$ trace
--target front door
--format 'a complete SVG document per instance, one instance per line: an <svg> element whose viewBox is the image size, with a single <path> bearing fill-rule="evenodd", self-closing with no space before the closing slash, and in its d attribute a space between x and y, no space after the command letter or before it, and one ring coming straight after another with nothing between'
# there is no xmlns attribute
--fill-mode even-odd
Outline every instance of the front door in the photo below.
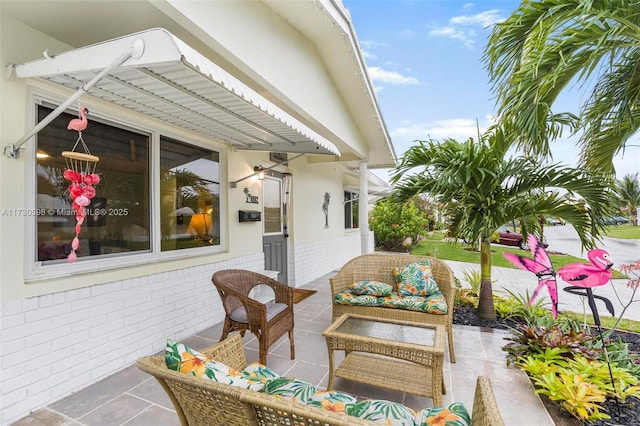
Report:
<svg viewBox="0 0 640 426"><path fill-rule="evenodd" d="M265 176L263 183L263 249L265 260L265 270L271 270L278 271L278 281L287 285L287 243L283 221L283 211L282 180L278 173L272 171L272 176Z"/></svg>

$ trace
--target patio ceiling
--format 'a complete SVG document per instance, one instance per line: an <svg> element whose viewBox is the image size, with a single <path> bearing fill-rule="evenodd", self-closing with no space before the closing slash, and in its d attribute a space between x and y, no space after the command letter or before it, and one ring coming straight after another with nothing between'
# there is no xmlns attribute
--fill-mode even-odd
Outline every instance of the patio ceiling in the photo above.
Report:
<svg viewBox="0 0 640 426"><path fill-rule="evenodd" d="M74 90L84 86L138 40L144 42L144 51L138 59L132 58L110 72L89 90L90 95L232 145L238 150L249 150L334 155L341 155L334 144L268 100L166 30L157 28L107 41L15 66L16 75L20 78L42 78Z"/></svg>

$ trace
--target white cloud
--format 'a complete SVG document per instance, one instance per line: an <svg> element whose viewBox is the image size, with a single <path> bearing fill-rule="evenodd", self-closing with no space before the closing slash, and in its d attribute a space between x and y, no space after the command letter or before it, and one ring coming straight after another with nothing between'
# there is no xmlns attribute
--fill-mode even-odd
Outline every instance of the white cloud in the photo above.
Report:
<svg viewBox="0 0 640 426"><path fill-rule="evenodd" d="M467 15L457 16L450 19L449 23L456 25L461 25L466 26L479 24L484 28L488 27L505 19L501 16L500 16L497 9L493 9L486 11L482 12L475 15Z"/></svg>
<svg viewBox="0 0 640 426"><path fill-rule="evenodd" d="M497 9L493 9L473 15L462 15L451 18L448 25L432 29L429 34L435 36L445 37L461 41L464 46L471 49L475 43L474 37L476 36L476 32L473 27L487 28L504 19L499 13ZM468 2L464 8L470 7Z"/></svg>
<svg viewBox="0 0 640 426"><path fill-rule="evenodd" d="M476 5L473 3L465 3L463 6L464 9L467 9L472 8Z"/></svg>
<svg viewBox="0 0 640 426"><path fill-rule="evenodd" d="M414 77L406 76L398 72L394 71L385 70L380 67L375 66L371 67L368 67L368 71L369 75L373 81L391 84L405 85L414 84L419 84L419 80Z"/></svg>
<svg viewBox="0 0 640 426"><path fill-rule="evenodd" d="M461 41L465 47L471 48L476 43L471 37L474 33L471 31L457 28L453 26L444 26L446 27L441 27L431 30L429 34L435 36L441 36Z"/></svg>
<svg viewBox="0 0 640 426"><path fill-rule="evenodd" d="M399 127L390 132L395 145L402 147L402 151L406 150L416 140L427 140L431 139L438 140L442 140L448 138L452 138L461 142L466 140L471 137L477 140L478 129L475 119L461 118L455 118L453 119L439 120L428 123L417 123ZM480 133L485 132L491 123L486 118L480 125ZM400 149L398 153L400 156Z"/></svg>

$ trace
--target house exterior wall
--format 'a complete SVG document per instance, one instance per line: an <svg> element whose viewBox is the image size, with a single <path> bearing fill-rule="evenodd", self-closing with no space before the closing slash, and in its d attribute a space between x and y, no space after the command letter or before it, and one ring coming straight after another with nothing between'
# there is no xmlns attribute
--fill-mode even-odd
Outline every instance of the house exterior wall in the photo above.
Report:
<svg viewBox="0 0 640 426"><path fill-rule="evenodd" d="M237 212L242 209L261 209L262 205L247 205L243 189L246 185L252 194L260 194L260 183L250 178L232 189L228 183L252 174L254 164L268 164L268 152L236 152L221 143L94 99L88 94L82 102L100 114L145 128L155 129L215 148L221 152L222 251L166 259L158 258L125 264L121 267L98 267L91 272L39 277L29 273L29 240L34 238L31 216L0 216L0 424L6 424L130 365L138 358L163 349L167 337L179 340L222 321L224 316L219 298L210 280L213 272L230 267L261 271L264 267L262 248L262 223L238 223ZM234 57L279 90L266 95L285 98L285 104L303 104L305 115L323 123L322 133L353 143L357 150L365 150L364 143L311 44L279 17L260 5L247 9L249 2L166 2L161 9L174 7L199 25L193 31L230 58ZM290 214L289 263L289 284L298 287L341 266L350 258L360 254L359 232L344 230L343 190L346 171L333 163L311 163L304 156L290 163L287 168L293 175L292 208ZM60 103L70 95L69 91L38 80L2 79L0 83L0 139L3 147L20 139L33 125L34 93ZM0 6L0 64L21 63L40 57L45 49L55 52L70 50L69 46L4 14ZM0 158L0 180L4 183L0 194L0 210L34 207L34 145L28 141L19 159ZM261 43L245 43L237 35L248 27ZM325 191L331 194L327 228L322 207ZM204 20L203 16L214 3L218 6L214 19ZM243 30L231 22L245 18ZM267 54L276 50L280 58L275 62Z"/></svg>

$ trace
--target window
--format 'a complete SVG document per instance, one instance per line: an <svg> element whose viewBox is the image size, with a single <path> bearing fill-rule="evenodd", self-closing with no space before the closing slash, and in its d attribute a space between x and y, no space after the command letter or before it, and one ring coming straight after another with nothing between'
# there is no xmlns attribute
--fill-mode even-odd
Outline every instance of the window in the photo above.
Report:
<svg viewBox="0 0 640 426"><path fill-rule="evenodd" d="M282 212L281 181L268 177L263 180L263 208L264 234L283 233Z"/></svg>
<svg viewBox="0 0 640 426"><path fill-rule="evenodd" d="M183 143L166 137L160 137L160 184L161 250L165 251L206 246L218 245L220 241L220 230L219 199L220 189L218 168L220 156L217 152Z"/></svg>
<svg viewBox="0 0 640 426"><path fill-rule="evenodd" d="M143 253L155 254L177 250L220 245L220 208L219 153L160 135L129 128L102 121L90 115L90 122L82 137L91 153L99 157L95 172L101 179L95 186L95 196L86 208L87 214L81 226L76 230L77 221L70 197L70 182L64 176L67 165L61 151L70 151L78 137L77 132L66 130L67 123L76 116L64 113L38 133L37 141L36 176L36 231L37 239L35 261L43 265L63 263L71 251L71 245L78 229L79 246L76 253L78 260L101 256L118 256ZM40 104L37 108L37 120L41 120L53 110ZM159 149L159 163L153 164L151 151ZM159 182L159 196L153 196L155 182ZM158 224L153 219L159 217Z"/></svg>
<svg viewBox="0 0 640 426"><path fill-rule="evenodd" d="M358 196L359 194L345 190L344 195L345 223L345 229L355 229L359 227L358 222L358 211L359 205Z"/></svg>
<svg viewBox="0 0 640 426"><path fill-rule="evenodd" d="M95 186L95 196L86 208L86 216L78 234L79 246L76 252L78 259L93 256L145 251L150 251L150 222L149 161L150 135L108 125L92 119L82 136L92 154L100 158L94 172L100 176L100 182ZM72 149L78 134L65 128L74 115L64 113L39 132L37 140L36 186L37 192L36 211L44 213L36 216L37 224L37 249L36 258L38 262L61 261L69 256L77 222L69 192L70 181L64 178L63 173L68 168L61 153ZM37 106L38 122L53 110L44 106Z"/></svg>

